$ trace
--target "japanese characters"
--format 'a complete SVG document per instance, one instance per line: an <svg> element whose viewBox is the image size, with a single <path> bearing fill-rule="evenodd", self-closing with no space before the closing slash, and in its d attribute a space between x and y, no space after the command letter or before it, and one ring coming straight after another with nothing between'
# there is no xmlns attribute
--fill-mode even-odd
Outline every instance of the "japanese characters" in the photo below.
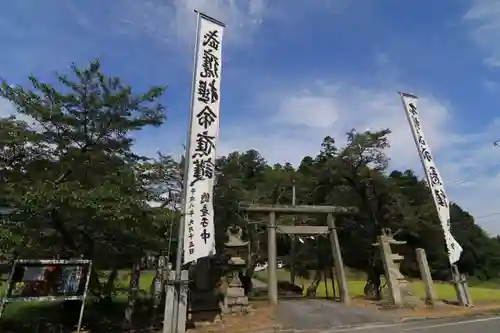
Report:
<svg viewBox="0 0 500 333"><path fill-rule="evenodd" d="M215 246L214 231L213 186L214 186L216 149L219 126L220 85L221 67L221 54L223 29L222 25L207 17L200 15L199 20L198 42L196 50L196 63L191 114L189 149L187 153L188 172L187 177L187 187L184 200L185 227L184 248L184 264L214 253Z"/></svg>
<svg viewBox="0 0 500 333"><path fill-rule="evenodd" d="M418 152L423 165L429 187L434 200L440 221L444 234L450 262L452 264L459 260L462 250L462 248L454 238L451 233L450 220L449 201L445 192L443 183L434 161L430 148L424 136L417 106L418 98L412 95L401 93L402 100Z"/></svg>
<svg viewBox="0 0 500 333"><path fill-rule="evenodd" d="M416 98L411 98L410 100L411 95L403 95L403 99L406 107L409 121L412 128L419 153L423 163L425 171L432 194L439 207L448 208L448 200L438 171L436 167L429 147L424 137L421 126L419 114L416 106L417 102Z"/></svg>

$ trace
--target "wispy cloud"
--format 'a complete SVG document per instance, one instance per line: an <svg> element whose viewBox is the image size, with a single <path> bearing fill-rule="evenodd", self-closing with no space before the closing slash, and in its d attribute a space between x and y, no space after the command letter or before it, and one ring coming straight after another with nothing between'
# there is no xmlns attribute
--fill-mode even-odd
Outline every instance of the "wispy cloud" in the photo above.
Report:
<svg viewBox="0 0 500 333"><path fill-rule="evenodd" d="M258 149L271 163L290 161L297 165L303 156L318 154L322 139L327 135L334 137L340 146L345 142L346 132L352 128L362 131L388 128L392 130L388 154L391 159L391 168L405 169L410 168L423 175L422 170L403 108L395 87L360 87L330 80L316 80L309 82L303 82L304 86L291 89L289 85L283 84L275 91L268 91L262 101L265 101L267 113L259 114L259 121L251 125L232 126L221 129L221 155L233 150L250 149ZM500 199L496 194L500 189L500 167L496 168L500 152L490 144L500 128L500 121L493 122L487 127L475 133L464 133L458 129L455 110L448 102L438 100L429 93L416 91L420 98L420 109L423 127L425 134L449 191L450 198L478 216L497 211L500 204ZM494 216L489 219L478 221L494 232L500 232ZM475 176L463 181L469 174Z"/></svg>
<svg viewBox="0 0 500 333"><path fill-rule="evenodd" d="M223 22L227 25L225 37L225 43L241 45L250 42L253 34L260 26L266 16L269 5L269 0L250 0L246 1L226 0L173 0L168 2L160 0L148 0L142 1L126 0L117 15L120 31L126 34L145 34L160 42L173 42L192 43L195 29L195 18L194 9L198 10Z"/></svg>
<svg viewBox="0 0 500 333"><path fill-rule="evenodd" d="M487 65L493 67L500 67L500 44L496 41L500 40L500 2L495 0L472 0L472 4L468 11L464 14L464 20L470 24L472 36L477 44L478 44L486 55L484 62Z"/></svg>
<svg viewBox="0 0 500 333"><path fill-rule="evenodd" d="M17 112L16 111L15 107L11 102L6 99L2 97L0 97L0 117L7 117L12 115L16 115Z"/></svg>

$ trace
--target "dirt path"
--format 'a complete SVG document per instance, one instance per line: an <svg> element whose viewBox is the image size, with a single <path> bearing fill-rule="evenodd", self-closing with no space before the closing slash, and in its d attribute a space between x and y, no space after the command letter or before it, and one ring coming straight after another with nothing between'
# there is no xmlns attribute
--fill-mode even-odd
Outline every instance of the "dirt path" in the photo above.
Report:
<svg viewBox="0 0 500 333"><path fill-rule="evenodd" d="M276 310L276 320L285 328L297 330L328 329L378 323L392 323L397 321L397 318L389 314L373 310L347 306L340 303L327 300L303 299L305 300L288 300L280 302Z"/></svg>
<svg viewBox="0 0 500 333"><path fill-rule="evenodd" d="M301 330L327 329L375 323L391 323L396 321L396 317L390 315L373 309L368 309L346 306L340 303L329 300L311 299L303 299L299 300L279 300L275 313L275 319L284 329ZM267 284L259 280L253 279L253 288L259 290L267 290Z"/></svg>

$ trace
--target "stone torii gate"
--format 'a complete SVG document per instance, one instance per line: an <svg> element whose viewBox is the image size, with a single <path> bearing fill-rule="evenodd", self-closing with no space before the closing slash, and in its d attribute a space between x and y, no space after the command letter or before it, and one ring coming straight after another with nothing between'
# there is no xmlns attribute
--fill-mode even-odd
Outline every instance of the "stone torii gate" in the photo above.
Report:
<svg viewBox="0 0 500 333"><path fill-rule="evenodd" d="M265 213L269 214L269 219L267 224L268 236L268 296L270 304L275 306L278 302L277 269L277 257L276 234L309 235L316 235L329 234L336 278L339 288L340 299L342 303L348 304L350 300L342 255L341 256L340 246L336 229L334 215L340 215L353 214L357 212L357 209L352 207L321 206L297 205L299 206L275 205L246 205L239 208L246 213ZM291 225L276 225L276 218L278 214L293 215L322 214L327 216L327 226Z"/></svg>

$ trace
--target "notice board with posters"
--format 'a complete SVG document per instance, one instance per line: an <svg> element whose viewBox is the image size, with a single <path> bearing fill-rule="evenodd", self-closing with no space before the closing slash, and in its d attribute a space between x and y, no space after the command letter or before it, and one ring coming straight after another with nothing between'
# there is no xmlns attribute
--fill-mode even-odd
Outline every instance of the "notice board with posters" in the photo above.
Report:
<svg viewBox="0 0 500 333"><path fill-rule="evenodd" d="M9 275L4 293L0 301L0 318L7 304L15 302L60 301L76 300L81 301L81 308L78 323L78 331L80 330L90 277L92 261L84 259L71 259L67 260L53 259L18 259L13 261L12 267Z"/></svg>

